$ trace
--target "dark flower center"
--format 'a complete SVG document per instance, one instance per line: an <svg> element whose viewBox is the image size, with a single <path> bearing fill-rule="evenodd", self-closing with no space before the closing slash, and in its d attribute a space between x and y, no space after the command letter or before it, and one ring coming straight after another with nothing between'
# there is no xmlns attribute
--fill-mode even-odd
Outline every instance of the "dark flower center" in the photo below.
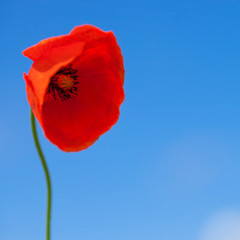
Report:
<svg viewBox="0 0 240 240"><path fill-rule="evenodd" d="M77 95L77 89L76 85L80 82L77 81L78 76L77 75L77 70L72 68L72 64L70 64L65 67L61 68L51 79L47 90L47 95L52 94L54 100L57 100L57 95L63 101L71 98L72 93L73 94Z"/></svg>

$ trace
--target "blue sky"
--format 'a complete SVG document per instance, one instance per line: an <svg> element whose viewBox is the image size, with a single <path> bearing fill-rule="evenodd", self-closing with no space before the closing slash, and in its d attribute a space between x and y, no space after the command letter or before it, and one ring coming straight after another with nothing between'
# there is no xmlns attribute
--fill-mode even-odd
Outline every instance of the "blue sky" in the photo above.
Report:
<svg viewBox="0 0 240 240"><path fill-rule="evenodd" d="M235 240L240 239L238 228L240 220L240 147L240 93L240 67L240 2L236 0L209 0L129 1L125 0L119 1L73 1L0 0L1 42L1 68L0 143L0 239L7 240L19 239L30 240L42 240L45 236L45 208L46 192L44 175L34 146L30 129L29 109L22 74L29 71L32 61L23 57L21 51L45 38L69 33L75 25L92 24L106 31L111 30L115 33L124 57L126 74L125 81L125 90L126 98L121 108L121 115L117 124L89 149L81 152L69 154L62 152L46 140L38 126L40 139L51 173L53 189L52 239L93 240L219 240L219 236L226 237L220 240Z"/></svg>

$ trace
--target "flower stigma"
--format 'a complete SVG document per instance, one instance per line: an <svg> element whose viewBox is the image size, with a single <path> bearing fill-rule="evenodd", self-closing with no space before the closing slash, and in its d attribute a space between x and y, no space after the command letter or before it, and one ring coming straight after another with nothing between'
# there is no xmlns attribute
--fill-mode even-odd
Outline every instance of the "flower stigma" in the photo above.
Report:
<svg viewBox="0 0 240 240"><path fill-rule="evenodd" d="M57 76L56 74L57 84L57 85L65 91L69 91L73 86L74 84L73 80L69 75L59 74Z"/></svg>

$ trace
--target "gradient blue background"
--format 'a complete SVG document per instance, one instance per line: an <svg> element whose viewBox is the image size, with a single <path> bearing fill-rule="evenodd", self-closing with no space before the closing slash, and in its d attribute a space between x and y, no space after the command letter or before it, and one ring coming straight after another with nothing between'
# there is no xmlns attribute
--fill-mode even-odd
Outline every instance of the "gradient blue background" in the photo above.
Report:
<svg viewBox="0 0 240 240"><path fill-rule="evenodd" d="M204 224L214 213L227 209L236 210L240 208L240 73L240 0L207 0L129 1L91 0L87 1L9 0L0 0L0 20L1 64L0 79L1 83L0 106L0 240L45 240L45 217L46 191L44 175L33 142L30 128L29 107L26 97L25 83L22 77L23 72L28 72L32 62L21 54L22 50L46 38L69 33L75 25L93 24L106 31L111 30L115 33L124 56L126 73L125 82L126 99L121 108L121 115L117 124L90 148L82 152L69 154L62 152L46 140L39 125L38 131L51 173L53 187L52 240L180 240L199 240Z"/></svg>

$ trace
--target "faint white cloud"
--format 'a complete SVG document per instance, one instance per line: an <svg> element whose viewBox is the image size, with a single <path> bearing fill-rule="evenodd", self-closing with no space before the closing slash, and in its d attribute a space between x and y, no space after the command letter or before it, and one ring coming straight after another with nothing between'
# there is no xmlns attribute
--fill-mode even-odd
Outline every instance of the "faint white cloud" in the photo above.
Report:
<svg viewBox="0 0 240 240"><path fill-rule="evenodd" d="M187 134L174 143L167 149L163 155L163 159L168 165L168 174L169 178L168 182L172 185L171 187L181 190L186 189L196 189L203 188L210 184L218 179L221 174L222 169L222 164L227 157L227 150L225 144L221 141L215 136L205 132L196 131L189 134Z"/></svg>
<svg viewBox="0 0 240 240"><path fill-rule="evenodd" d="M203 228L201 235L199 239L200 240L240 240L240 210L226 210L214 215L208 220Z"/></svg>

